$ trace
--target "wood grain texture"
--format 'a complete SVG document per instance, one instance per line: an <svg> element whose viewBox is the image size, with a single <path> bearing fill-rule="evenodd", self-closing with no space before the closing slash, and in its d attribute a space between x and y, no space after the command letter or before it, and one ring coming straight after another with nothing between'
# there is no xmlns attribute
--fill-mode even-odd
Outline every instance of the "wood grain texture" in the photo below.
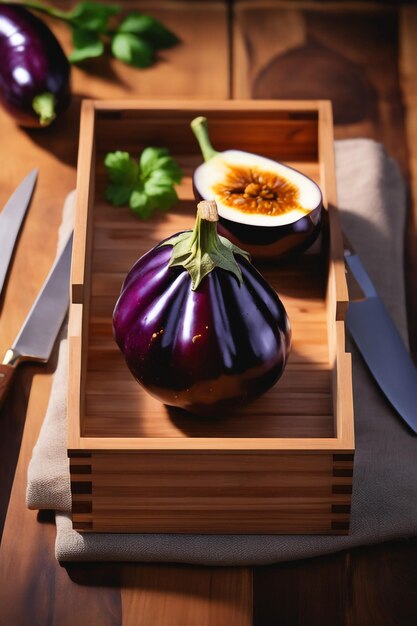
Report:
<svg viewBox="0 0 417 626"><path fill-rule="evenodd" d="M235 0L233 4L234 18L234 37L233 96L259 98L313 98L330 99L333 103L336 138L357 137L371 137L383 142L390 153L397 158L404 172L408 171L406 140L403 121L403 111L398 68L398 7L393 4L385 6L377 2L288 2L264 0Z"/></svg>
<svg viewBox="0 0 417 626"><path fill-rule="evenodd" d="M349 574L347 567L345 554L337 554L330 556L305 560L301 568L299 562L277 564L272 566L255 568L254 572L253 589L255 599L253 622L253 626L275 626L280 623L289 626L306 626L323 624L342 626L348 626L346 619L346 597L349 592ZM351 622L356 626L363 625L367 622Z"/></svg>
<svg viewBox="0 0 417 626"><path fill-rule="evenodd" d="M248 626L252 625L252 583L249 571L236 568L210 568L166 565L156 566L151 565L140 568L125 568L124 572L122 598L123 616L123 626L155 626L196 626L225 626L226 624Z"/></svg>
<svg viewBox="0 0 417 626"><path fill-rule="evenodd" d="M273 533L344 534L348 531L353 470L353 455L305 454L269 455L182 453L113 454L109 452L78 456L70 459L73 502L73 525L81 531L110 532L186 532L240 534Z"/></svg>
<svg viewBox="0 0 417 626"><path fill-rule="evenodd" d="M359 548L336 554L302 561L255 568L253 585L254 599L254 626L274 626L280 623L290 626L333 624L340 626L414 626L417 612L417 598L414 592L417 575L417 541L412 540L371 547Z"/></svg>

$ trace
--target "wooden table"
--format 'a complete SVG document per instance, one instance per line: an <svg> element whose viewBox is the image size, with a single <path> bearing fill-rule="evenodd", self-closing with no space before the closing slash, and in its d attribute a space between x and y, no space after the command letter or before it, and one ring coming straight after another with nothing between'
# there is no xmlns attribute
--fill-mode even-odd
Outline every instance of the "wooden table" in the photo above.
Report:
<svg viewBox="0 0 417 626"><path fill-rule="evenodd" d="M19 129L0 111L1 138L0 206L31 167L41 169L36 194L16 249L6 291L0 303L0 349L4 351L14 339L48 271L54 256L63 200L74 186L81 97L199 98L331 98L334 104L337 138L367 136L384 142L389 152L397 158L410 186L414 208L417 204L417 8L403 4L253 0L175 1L160 0L125 3L158 16L181 37L183 44L162 54L157 66L141 72L115 62L99 60L73 71L73 101L70 111L52 128L33 132ZM258 624L379 626L390 625L410 626L417 621L417 541L399 542L304 561L252 568L215 568L172 565L83 564L60 567L54 557L55 530L52 515L25 509L26 468L46 409L56 357L46 366L23 366L0 419L1 494L0 519L5 525L0 555L0 626L91 625L189 626ZM416 211L411 210L407 232L407 276L409 320L417 319L417 283ZM53 29L68 49L69 33L54 22ZM417 323L409 324L413 353L417 355Z"/></svg>

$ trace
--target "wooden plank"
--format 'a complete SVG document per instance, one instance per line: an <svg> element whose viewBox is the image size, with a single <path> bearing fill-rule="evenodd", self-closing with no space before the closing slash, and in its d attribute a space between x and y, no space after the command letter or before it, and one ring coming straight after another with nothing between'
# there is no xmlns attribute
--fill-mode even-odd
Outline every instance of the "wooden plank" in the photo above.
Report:
<svg viewBox="0 0 417 626"><path fill-rule="evenodd" d="M350 595L348 557L344 553L311 559L298 562L281 563L265 567L254 568L254 611L253 622L254 626L275 626L282 623L286 626L318 626L322 624L331 624L345 626L367 622L349 622L345 619L348 602L353 600ZM368 580L367 587L372 583ZM385 622L382 617L381 624Z"/></svg>
<svg viewBox="0 0 417 626"><path fill-rule="evenodd" d="M303 625L316 626L327 623L348 626L352 624L390 624L413 625L417 611L417 599L414 589L417 573L416 564L417 540L411 540L361 548L332 555L296 562L282 563L254 569L254 626L274 626L281 622L289 626Z"/></svg>
<svg viewBox="0 0 417 626"><path fill-rule="evenodd" d="M124 572L122 596L123 618L122 626L156 626L210 626L222 626L229 624L244 626L252 626L252 582L250 570L238 568L212 568L162 565L160 566L143 566L139 568L125 567Z"/></svg>
<svg viewBox="0 0 417 626"><path fill-rule="evenodd" d="M265 0L235 0L233 4L234 20L233 43L233 98L319 98L332 100L335 116L335 138L358 137L369 137L383 142L389 153L397 158L405 174L408 170L406 139L403 121L403 111L397 61L398 57L398 3L359 2L288 2Z"/></svg>
<svg viewBox="0 0 417 626"><path fill-rule="evenodd" d="M126 532L193 532L197 527L199 533L310 533L338 534L348 530L353 469L353 458L341 461L331 455L243 455L225 455L222 461L219 454L148 454L119 454L115 456L108 452L81 459L71 460L71 480L74 497L73 526L80 531L116 532L121 528Z"/></svg>
<svg viewBox="0 0 417 626"><path fill-rule="evenodd" d="M95 154L94 139L94 129L95 113L92 101L86 100L82 102L81 112L80 135L78 154L77 189L74 230L74 238L72 256L71 279L71 302L75 304L82 304L84 299L84 286L91 262L91 232L92 206L95 190L94 180L95 174L95 160L91 156Z"/></svg>

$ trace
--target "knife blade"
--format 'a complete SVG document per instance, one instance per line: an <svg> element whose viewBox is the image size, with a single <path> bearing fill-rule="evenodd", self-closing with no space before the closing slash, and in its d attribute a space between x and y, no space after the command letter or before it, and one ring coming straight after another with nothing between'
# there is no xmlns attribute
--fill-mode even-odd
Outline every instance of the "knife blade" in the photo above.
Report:
<svg viewBox="0 0 417 626"><path fill-rule="evenodd" d="M397 412L413 431L417 435L417 370L405 345L395 325L374 286L358 255L345 248L345 261L353 276L361 288L365 298L357 301L350 301L346 317L346 323L350 333L374 378L384 394Z"/></svg>
<svg viewBox="0 0 417 626"><path fill-rule="evenodd" d="M23 361L37 361L43 363L48 361L55 341L64 319L69 305L69 290L72 244L72 232L61 253L57 258L11 348L7 351L0 368L0 408L7 393L18 365Z"/></svg>
<svg viewBox="0 0 417 626"><path fill-rule="evenodd" d="M34 169L27 175L10 197L0 214L0 295L2 290L5 280L17 237L31 199L38 175L38 170Z"/></svg>

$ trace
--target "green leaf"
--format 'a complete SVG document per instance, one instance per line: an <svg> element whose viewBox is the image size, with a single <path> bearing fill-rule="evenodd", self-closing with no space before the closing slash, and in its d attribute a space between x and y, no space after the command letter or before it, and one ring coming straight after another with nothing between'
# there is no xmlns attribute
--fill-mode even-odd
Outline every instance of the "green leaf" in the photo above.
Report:
<svg viewBox="0 0 417 626"><path fill-rule="evenodd" d="M117 183L128 183L134 185L138 178L139 168L128 152L117 151L106 154L104 163L109 175L111 181Z"/></svg>
<svg viewBox="0 0 417 626"><path fill-rule="evenodd" d="M89 58L95 58L101 56L104 52L104 45L97 34L91 31L80 28L74 28L72 35L72 38L74 49L69 55L69 59L73 64Z"/></svg>
<svg viewBox="0 0 417 626"><path fill-rule="evenodd" d="M168 150L164 148L147 147L143 151L140 157L140 165L143 176L147 176L157 167L157 163L160 157L168 155Z"/></svg>
<svg viewBox="0 0 417 626"><path fill-rule="evenodd" d="M166 211L178 200L174 184L181 179L181 170L165 148L155 148L149 147L144 149L138 163L132 158L128 152L117 151L106 154L105 165L109 176L110 182L106 190L106 198L116 206L127 204L134 210L137 215L143 219L148 219L155 210ZM171 177L171 170L176 175ZM160 164L162 168L157 169Z"/></svg>
<svg viewBox="0 0 417 626"><path fill-rule="evenodd" d="M169 210L172 206L178 202L178 196L175 189L171 188L168 192L168 190L162 195L154 196L158 209L165 212Z"/></svg>
<svg viewBox="0 0 417 626"><path fill-rule="evenodd" d="M154 202L153 199L149 198L145 191L141 190L134 190L130 198L129 206L134 210L137 215L143 219L149 219L152 215L154 211L157 207Z"/></svg>
<svg viewBox="0 0 417 626"><path fill-rule="evenodd" d="M182 171L173 159L169 156L165 157L159 158L156 164L155 169L161 170L168 175L177 183L181 181L182 177Z"/></svg>
<svg viewBox="0 0 417 626"><path fill-rule="evenodd" d="M106 199L116 206L122 206L128 204L131 196L134 189L134 185L122 185L114 183L115 184L109 184L107 188L105 193Z"/></svg>
<svg viewBox="0 0 417 626"><path fill-rule="evenodd" d="M155 208L163 211L167 211L171 206L177 202L178 197L174 188L172 187L159 188L158 190L153 189L150 193L145 185L145 190L149 199L154 207Z"/></svg>
<svg viewBox="0 0 417 626"><path fill-rule="evenodd" d="M181 181L183 175L182 171L174 160L169 154L168 150L164 148L158 148L150 147L143 150L140 160L140 165L143 177L149 176L151 172L162 170L172 181L178 183Z"/></svg>
<svg viewBox="0 0 417 626"><path fill-rule="evenodd" d="M172 186L173 182L175 182L169 174L169 173L163 170L156 170L151 172L146 179L149 183L154 185L161 186ZM143 177L143 172L142 175Z"/></svg>
<svg viewBox="0 0 417 626"><path fill-rule="evenodd" d="M96 2L87 1L77 4L68 14L68 20L75 26L87 30L99 33L105 33L108 29L108 22L110 17L120 12L121 8L120 6L113 4L104 4Z"/></svg>
<svg viewBox="0 0 417 626"><path fill-rule="evenodd" d="M115 57L127 64L142 68L146 68L152 65L153 61L153 50L145 41L133 34L127 33L117 33L112 39L111 46L112 52Z"/></svg>
<svg viewBox="0 0 417 626"><path fill-rule="evenodd" d="M116 151L106 155L104 163L108 173L111 182L106 189L106 199L116 206L121 206L128 203L138 178L138 166L127 152Z"/></svg>
<svg viewBox="0 0 417 626"><path fill-rule="evenodd" d="M127 16L118 27L118 32L123 33L130 33L138 35L150 45L154 50L165 49L177 45L180 41L178 37L160 22L151 16L135 12L131 12Z"/></svg>

